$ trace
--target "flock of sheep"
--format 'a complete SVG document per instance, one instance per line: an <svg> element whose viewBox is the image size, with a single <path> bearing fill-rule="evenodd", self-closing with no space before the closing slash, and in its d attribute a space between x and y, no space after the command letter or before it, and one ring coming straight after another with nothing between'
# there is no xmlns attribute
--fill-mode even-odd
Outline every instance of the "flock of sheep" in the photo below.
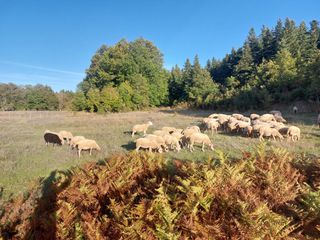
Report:
<svg viewBox="0 0 320 240"><path fill-rule="evenodd" d="M136 146L136 151L142 148L150 151L154 150L159 152L168 151L169 149L179 151L184 147L188 148L192 152L194 149L194 144L202 144L202 152L207 145L213 150L213 145L208 135L200 131L210 131L212 135L220 130L229 133L240 133L245 136L252 137L257 137L261 140L264 138L269 138L283 140L285 136L293 141L299 141L301 132L299 128L295 126L285 126L286 121L283 117L280 111L271 111L270 113L261 115L256 114L252 114L248 117L238 113L230 114L232 115L222 114L212 114L206 118L204 118L199 126L190 126L184 129L179 129L172 127L163 127L159 130L155 130L152 134L146 134L149 127L154 124L149 121L148 123L135 125L132 129L132 137L139 132L143 133L144 137L135 140Z"/></svg>
<svg viewBox="0 0 320 240"><path fill-rule="evenodd" d="M286 137L294 141L299 141L301 132L299 128L295 126L285 126L286 121L283 117L280 111L272 111L267 114L259 115L254 113L249 116L245 116L238 113L230 114L232 115L214 113L203 119L199 126L195 125L181 129L167 126L155 131L151 134L147 134L147 129L154 124L150 121L145 124L138 124L133 126L132 131L132 138L137 133L143 133L144 137L135 140L136 148L136 152L140 149L147 149L150 151L154 150L160 153L164 151L175 150L179 152L183 147L188 148L191 152L194 151L194 144L201 144L203 152L207 146L214 151L213 145L208 135L203 132L210 131L212 135L220 130L229 133L238 133L248 137L257 137L261 140L264 138L269 138L282 140ZM79 159L83 150L89 151L91 156L92 150L100 151L101 149L95 140L87 139L82 136L73 136L69 131L60 131L59 133L46 130L44 133L44 138L46 145L52 144L62 145L66 143L70 145L71 149L77 148ZM320 128L320 113L317 120Z"/></svg>
<svg viewBox="0 0 320 240"><path fill-rule="evenodd" d="M90 152L90 156L91 154L93 149L94 150L100 151L101 149L95 140L87 139L83 136L73 136L71 132L65 131L64 130L57 133L58 132L53 132L47 129L44 133L44 139L47 146L51 143L54 145L64 145L66 142L72 149L76 148L78 153L79 159L81 155L81 151L85 150Z"/></svg>

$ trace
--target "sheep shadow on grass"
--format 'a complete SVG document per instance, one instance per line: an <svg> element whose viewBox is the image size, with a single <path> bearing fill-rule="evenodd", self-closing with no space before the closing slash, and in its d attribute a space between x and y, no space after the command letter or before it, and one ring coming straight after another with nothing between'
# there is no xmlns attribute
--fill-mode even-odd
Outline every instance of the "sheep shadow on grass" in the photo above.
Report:
<svg viewBox="0 0 320 240"><path fill-rule="evenodd" d="M121 147L128 151L134 150L136 147L136 145L134 141L131 141L126 144L121 145Z"/></svg>

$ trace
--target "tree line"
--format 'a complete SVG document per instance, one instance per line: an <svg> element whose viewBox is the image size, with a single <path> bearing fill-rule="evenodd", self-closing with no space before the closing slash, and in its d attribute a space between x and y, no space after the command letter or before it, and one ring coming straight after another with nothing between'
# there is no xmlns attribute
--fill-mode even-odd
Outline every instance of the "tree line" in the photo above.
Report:
<svg viewBox="0 0 320 240"><path fill-rule="evenodd" d="M163 55L157 47L151 42L142 38L130 42L124 39L112 46L102 45L93 56L85 77L75 93L63 91L55 94L49 87L39 85L18 87L13 85L0 85L1 98L0 109L60 109L97 112L111 112L137 110L152 107L185 104L192 107L235 110L242 110L250 108L265 108L277 103L288 103L299 100L313 102L320 105L320 32L319 23L314 19L308 26L303 22L298 25L292 20L287 18L284 22L278 20L275 27L271 28L263 26L258 36L252 28L242 46L237 49L233 49L221 60L213 58L207 61L206 66L201 66L197 54L192 61L186 59L183 67L175 66L169 71L163 67Z"/></svg>
<svg viewBox="0 0 320 240"><path fill-rule="evenodd" d="M19 86L13 83L3 84L0 83L0 110L3 111L26 110L72 110L74 109L73 105L74 93L70 91L65 91L63 90L57 93L54 92L49 86L45 86L40 84L32 86L33 85L25 85Z"/></svg>

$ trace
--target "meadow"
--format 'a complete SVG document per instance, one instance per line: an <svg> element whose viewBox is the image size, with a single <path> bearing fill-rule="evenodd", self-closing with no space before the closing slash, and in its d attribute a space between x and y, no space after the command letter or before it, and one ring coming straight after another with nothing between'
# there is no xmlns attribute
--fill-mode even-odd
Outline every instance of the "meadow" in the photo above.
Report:
<svg viewBox="0 0 320 240"><path fill-rule="evenodd" d="M5 199L11 194L15 195L26 189L31 181L39 177L47 177L53 170L66 169L82 163L101 160L113 154L132 151L135 145L131 136L131 129L134 124L152 121L154 125L149 128L148 133L165 126L173 126L179 128L184 128L190 125L199 124L202 118L208 116L213 111L187 110L156 109L151 111L102 114L75 112L32 111L24 112L0 112L0 186L4 188L3 193ZM300 127L302 131L302 139L298 142L293 143L285 140L281 142L268 141L267 146L283 147L289 151L301 154L320 156L320 130L315 124L317 113L307 113L295 114L283 112L284 117L288 120L288 124ZM42 133L47 129L54 131L66 130L70 131L75 135L82 135L90 139L95 139L102 148L101 152L95 152L92 157L85 151L80 159L67 145L59 147L45 146ZM228 134L220 132L212 136L208 133L214 144L215 149L222 150L232 158L240 157L243 152L251 150L259 143L259 139L243 137L237 134ZM207 149L206 152L201 152L201 148L197 148L192 154L184 148L178 153L174 152L164 153L167 158L195 161L202 161L212 157L217 153Z"/></svg>

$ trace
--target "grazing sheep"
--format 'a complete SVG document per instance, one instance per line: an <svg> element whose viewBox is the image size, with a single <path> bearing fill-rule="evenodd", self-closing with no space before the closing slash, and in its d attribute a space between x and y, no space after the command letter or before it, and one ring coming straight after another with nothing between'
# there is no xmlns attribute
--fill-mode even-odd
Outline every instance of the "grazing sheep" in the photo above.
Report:
<svg viewBox="0 0 320 240"><path fill-rule="evenodd" d="M174 132L172 133L170 134L179 140L184 136L182 133L178 132Z"/></svg>
<svg viewBox="0 0 320 240"><path fill-rule="evenodd" d="M207 145L209 146L211 150L214 150L213 145L210 139L206 134L200 133L193 133L188 139L190 143L189 148L191 152L194 150L193 144L194 145L196 143L202 144L202 151L204 151L204 146Z"/></svg>
<svg viewBox="0 0 320 240"><path fill-rule="evenodd" d="M262 114L264 115L260 116L259 120L265 122L270 122L274 121L275 123L276 120L274 116L275 115L269 114Z"/></svg>
<svg viewBox="0 0 320 240"><path fill-rule="evenodd" d="M298 110L297 106L295 106L293 107L293 111L295 114L299 111Z"/></svg>
<svg viewBox="0 0 320 240"><path fill-rule="evenodd" d="M243 121L238 121L236 122L237 128L241 129L251 125L250 123Z"/></svg>
<svg viewBox="0 0 320 240"><path fill-rule="evenodd" d="M162 129L160 129L169 133L173 132L177 129L173 127L162 127Z"/></svg>
<svg viewBox="0 0 320 240"><path fill-rule="evenodd" d="M58 133L50 131L51 130L46 130L44 133L44 139L47 146L48 146L50 142L51 143L52 143L54 147L55 143L57 145L62 145L64 144L64 140L63 139Z"/></svg>
<svg viewBox="0 0 320 240"><path fill-rule="evenodd" d="M252 137L253 129L253 127L249 125L250 126L248 126L244 128L242 128L243 134L247 135L248 137Z"/></svg>
<svg viewBox="0 0 320 240"><path fill-rule="evenodd" d="M177 130L176 128L174 132L178 133L182 133L183 129L178 128Z"/></svg>
<svg viewBox="0 0 320 240"><path fill-rule="evenodd" d="M187 128L183 130L182 134L187 137L188 137L192 134L198 132L200 132L200 130L198 126L195 126L191 127L187 127Z"/></svg>
<svg viewBox="0 0 320 240"><path fill-rule="evenodd" d="M171 135L166 135L163 137L165 141L165 143L168 147L169 145L171 149L175 149L179 152L181 149L179 142L179 138L178 140L175 136Z"/></svg>
<svg viewBox="0 0 320 240"><path fill-rule="evenodd" d="M248 117L244 117L246 116L242 117L240 120L245 122L249 122L247 123L251 124L251 119Z"/></svg>
<svg viewBox="0 0 320 240"><path fill-rule="evenodd" d="M280 122L273 122L269 124L269 126L278 130L284 127L285 127L284 123Z"/></svg>
<svg viewBox="0 0 320 240"><path fill-rule="evenodd" d="M217 134L217 129L218 129L220 125L219 122L214 119L212 119L208 121L205 124L206 131L207 130L211 130L211 134L213 134L214 130Z"/></svg>
<svg viewBox="0 0 320 240"><path fill-rule="evenodd" d="M261 128L266 127L270 127L270 125L266 123L262 122L261 123L252 125L253 129L252 135L255 136L257 136L259 133Z"/></svg>
<svg viewBox="0 0 320 240"><path fill-rule="evenodd" d="M162 153L162 149L161 144L160 144L156 141L154 139L146 138L138 138L136 141L136 149L134 149L138 152L140 148L148 149L150 153L151 152L153 148L154 149L158 151L160 153Z"/></svg>
<svg viewBox="0 0 320 240"><path fill-rule="evenodd" d="M244 116L241 114L233 113L235 114L230 115L233 117L237 119L237 120L241 120Z"/></svg>
<svg viewBox="0 0 320 240"><path fill-rule="evenodd" d="M278 115L278 116L282 116L282 113L280 111L276 110L273 110L269 112L271 114L275 116Z"/></svg>
<svg viewBox="0 0 320 240"><path fill-rule="evenodd" d="M63 130L59 132L60 137L62 137L68 144L70 141L73 137L72 133L64 130Z"/></svg>
<svg viewBox="0 0 320 240"><path fill-rule="evenodd" d="M218 118L219 114L214 113L214 114L209 115L208 118Z"/></svg>
<svg viewBox="0 0 320 240"><path fill-rule="evenodd" d="M233 120L235 121L228 122L227 125L228 128L227 128L229 132L234 132L232 131L237 130L238 127L237 122L238 124L238 120Z"/></svg>
<svg viewBox="0 0 320 240"><path fill-rule="evenodd" d="M250 132L251 135L252 129L251 125L250 124L250 123L242 121L238 121L236 124L236 126L237 130L241 130L243 132L247 132L246 130L248 129ZM251 127L251 128L247 128L250 127Z"/></svg>
<svg viewBox="0 0 320 240"><path fill-rule="evenodd" d="M100 151L101 149L98 144L97 144L95 140L86 139L79 141L76 145L77 151L78 149L78 153L79 159L81 155L81 151L84 150L89 150L90 155L91 157L92 150L95 150Z"/></svg>
<svg viewBox="0 0 320 240"><path fill-rule="evenodd" d="M284 136L287 136L289 128L290 127L284 127L286 126L283 127L277 130Z"/></svg>
<svg viewBox="0 0 320 240"><path fill-rule="evenodd" d="M186 146L189 147L189 142L188 140L191 135L195 133L199 133L200 132L196 127L198 126L195 126L195 128L191 127L189 127L183 130L182 134L184 135L181 139L182 146Z"/></svg>
<svg viewBox="0 0 320 240"><path fill-rule="evenodd" d="M264 137L272 137L275 141L277 136L280 140L283 140L284 139L282 135L281 135L277 129L268 127L262 127L259 132L260 134L259 140L261 141L263 138Z"/></svg>
<svg viewBox="0 0 320 240"><path fill-rule="evenodd" d="M75 146L76 146L78 142L85 139L85 137L83 136L74 136L69 143L69 144L72 150Z"/></svg>
<svg viewBox="0 0 320 240"><path fill-rule="evenodd" d="M165 151L168 151L168 148L163 137L164 136L160 136L152 134L148 134L144 137L150 139L151 139L155 141L161 145Z"/></svg>
<svg viewBox="0 0 320 240"><path fill-rule="evenodd" d="M234 118L233 117L225 116L227 115L223 115L218 117L218 122L224 131L225 129L226 131L227 127L228 121L230 121Z"/></svg>
<svg viewBox="0 0 320 240"><path fill-rule="evenodd" d="M290 126L287 133L287 137L291 137L291 140L294 141L298 141L300 138L300 132L301 132L299 128L295 126Z"/></svg>
<svg viewBox="0 0 320 240"><path fill-rule="evenodd" d="M275 118L277 122L286 123L287 121L280 115L274 115Z"/></svg>
<svg viewBox="0 0 320 240"><path fill-rule="evenodd" d="M317 119L317 123L320 129L320 114L319 114Z"/></svg>
<svg viewBox="0 0 320 240"><path fill-rule="evenodd" d="M260 115L253 113L251 115L250 113L250 118L251 120L255 120L259 118L260 116Z"/></svg>
<svg viewBox="0 0 320 240"><path fill-rule="evenodd" d="M149 126L153 125L153 124L150 120L148 123L144 124L138 124L133 126L132 131L132 138L136 132L143 132L145 137L146 133L146 132Z"/></svg>
<svg viewBox="0 0 320 240"><path fill-rule="evenodd" d="M151 134L159 136L163 136L169 134L169 132L162 130L156 130Z"/></svg>

